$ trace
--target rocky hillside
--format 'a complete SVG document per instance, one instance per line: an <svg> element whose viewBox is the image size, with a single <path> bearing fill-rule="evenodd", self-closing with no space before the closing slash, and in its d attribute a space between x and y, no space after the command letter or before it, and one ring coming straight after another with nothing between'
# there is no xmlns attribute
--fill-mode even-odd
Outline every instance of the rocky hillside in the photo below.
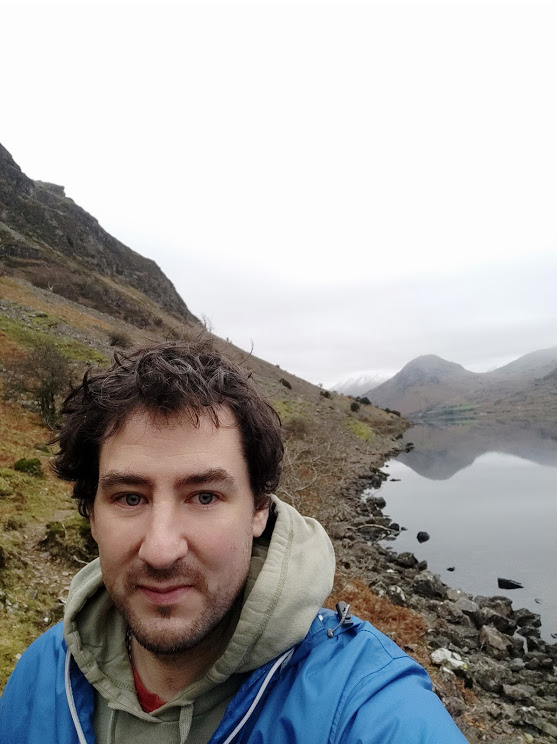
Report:
<svg viewBox="0 0 557 744"><path fill-rule="evenodd" d="M375 405L400 411L404 415L416 420L426 419L468 419L488 414L517 419L537 418L541 415L543 419L557 421L557 386L554 381L557 368L557 347L528 354L503 367L488 373L474 373L457 364L433 355L421 356L408 363L399 373L383 384L365 393Z"/></svg>
<svg viewBox="0 0 557 744"><path fill-rule="evenodd" d="M0 268L5 274L25 279L34 285L127 321L142 328L173 328L180 323L193 324L198 323L176 291L172 283L152 260L144 258L108 234L92 216L65 195L64 187L41 181L33 181L24 174L6 149L0 144Z"/></svg>

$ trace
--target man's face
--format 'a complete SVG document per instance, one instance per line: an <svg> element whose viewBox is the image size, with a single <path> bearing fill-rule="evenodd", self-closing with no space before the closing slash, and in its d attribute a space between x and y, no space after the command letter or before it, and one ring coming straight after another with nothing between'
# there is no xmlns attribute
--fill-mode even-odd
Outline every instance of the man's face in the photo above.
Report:
<svg viewBox="0 0 557 744"><path fill-rule="evenodd" d="M268 509L255 512L247 467L242 450L241 437L232 413L227 409L219 411L220 427L216 429L207 415L202 416L199 427L195 427L184 414L171 420L155 419L142 411L131 415L120 430L104 442L100 450L99 483L91 514L91 529L98 546L104 583L115 605L127 621L134 636L145 648L156 654L178 653L193 647L217 626L227 614L244 585L250 563L252 540L263 532L268 517Z"/></svg>

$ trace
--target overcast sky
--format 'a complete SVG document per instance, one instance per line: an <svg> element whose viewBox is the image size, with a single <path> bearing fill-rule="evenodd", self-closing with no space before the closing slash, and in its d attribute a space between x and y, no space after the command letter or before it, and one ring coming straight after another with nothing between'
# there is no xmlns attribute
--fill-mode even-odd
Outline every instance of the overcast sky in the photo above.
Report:
<svg viewBox="0 0 557 744"><path fill-rule="evenodd" d="M194 313L209 319L215 332L298 375L327 385L362 372L393 374L415 356L432 352L480 372L534 350L557 345L557 4L552 1L324 2L186 2L24 2L0 2L2 30L0 140L30 177L64 185L68 195L97 218L104 228L135 250L156 260Z"/></svg>

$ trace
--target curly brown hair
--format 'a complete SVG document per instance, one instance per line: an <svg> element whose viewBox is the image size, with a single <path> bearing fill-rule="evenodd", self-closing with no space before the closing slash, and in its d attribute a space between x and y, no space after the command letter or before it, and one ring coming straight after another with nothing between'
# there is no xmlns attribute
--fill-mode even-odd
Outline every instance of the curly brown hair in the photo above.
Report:
<svg viewBox="0 0 557 744"><path fill-rule="evenodd" d="M73 495L83 516L88 516L97 490L100 447L105 439L116 433L132 413L141 410L159 416L169 417L179 414L186 414L194 425L199 426L200 416L209 415L214 425L219 426L219 408L225 407L231 410L239 427L256 510L267 506L280 478L283 449L279 416L255 386L249 373L220 354L209 341L196 342L171 342L115 353L112 366L107 370L98 371L88 370L82 381L65 400L62 410L63 422L55 440L59 445L59 452L54 460L53 469L61 479L74 483Z"/></svg>

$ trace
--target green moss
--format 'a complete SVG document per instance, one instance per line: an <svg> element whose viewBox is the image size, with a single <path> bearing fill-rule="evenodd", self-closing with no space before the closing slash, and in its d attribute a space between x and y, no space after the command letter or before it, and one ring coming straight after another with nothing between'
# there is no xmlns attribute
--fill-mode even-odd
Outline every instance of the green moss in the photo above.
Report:
<svg viewBox="0 0 557 744"><path fill-rule="evenodd" d="M22 458L14 463L14 470L19 472L23 472L36 477L43 477L43 473L41 463L38 458Z"/></svg>
<svg viewBox="0 0 557 744"><path fill-rule="evenodd" d="M375 437L375 433L371 426L366 423L354 418L348 418L346 424L350 431L354 434L360 439L366 442L371 441Z"/></svg>
<svg viewBox="0 0 557 744"><path fill-rule="evenodd" d="M72 505L68 493L68 486L60 481L50 477L40 478L8 468L0 468L0 478L8 484L9 493L2 500L1 521L3 525L8 520L15 519L22 520L26 523L35 520L44 520L55 511L65 507L71 508Z"/></svg>
<svg viewBox="0 0 557 744"><path fill-rule="evenodd" d="M33 318L32 322L24 323L0 314L0 330L3 331L17 343L29 348L33 348L43 345L53 345L53 333L36 327L35 321L44 319ZM86 363L107 364L108 357L87 345L67 336L57 335L54 342L58 350L72 361Z"/></svg>
<svg viewBox="0 0 557 744"><path fill-rule="evenodd" d="M12 580L0 590L0 613L3 618L3 622L9 623L9 633L0 633L0 692L13 669L19 657L32 642L46 629L57 622L63 616L63 604L57 601L53 603L53 599L48 592L49 587L45 587L38 583L35 591L30 592L28 585L23 585L17 572L14 572Z"/></svg>
<svg viewBox="0 0 557 744"><path fill-rule="evenodd" d="M279 399L272 399L271 404L275 410L278 414L282 422L285 423L286 420L293 415L292 407L290 403Z"/></svg>

